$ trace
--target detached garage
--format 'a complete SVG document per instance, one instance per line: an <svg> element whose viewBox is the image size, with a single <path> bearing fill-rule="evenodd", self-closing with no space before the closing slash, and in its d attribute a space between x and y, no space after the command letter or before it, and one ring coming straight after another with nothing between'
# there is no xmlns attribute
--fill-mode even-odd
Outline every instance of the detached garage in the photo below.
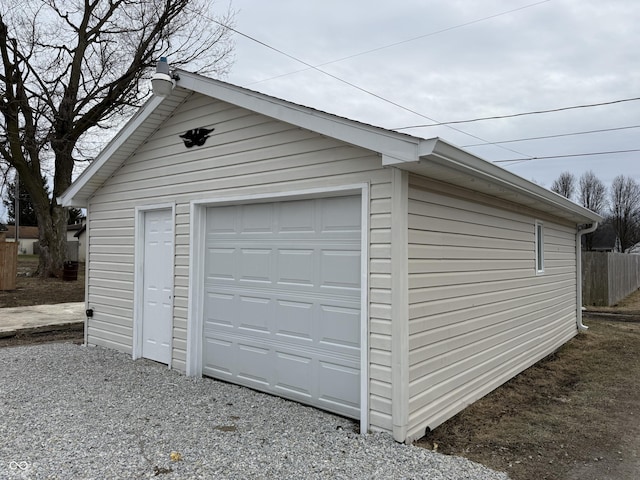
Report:
<svg viewBox="0 0 640 480"><path fill-rule="evenodd" d="M59 200L65 205L88 209L87 308L93 311L85 330L87 344L104 346L160 362L193 376L209 376L277 395L359 420L362 429L389 431L397 441L413 441L571 339L581 329L579 269L580 236L596 226L601 217L549 191L436 138L423 139L363 124L180 70L174 90L166 97L152 96Z"/></svg>

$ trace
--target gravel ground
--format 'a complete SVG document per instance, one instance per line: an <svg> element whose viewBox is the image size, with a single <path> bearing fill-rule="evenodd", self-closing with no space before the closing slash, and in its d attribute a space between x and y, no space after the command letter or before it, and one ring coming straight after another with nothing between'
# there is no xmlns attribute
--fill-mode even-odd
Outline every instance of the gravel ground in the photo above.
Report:
<svg viewBox="0 0 640 480"><path fill-rule="evenodd" d="M157 477L163 479L320 478L343 479L350 478L509 479L506 475L459 457L446 456L416 447L395 443L388 434L358 435L351 421L315 409L240 387L208 379L192 379L150 361L131 361L130 356L105 349L61 343L0 349L0 479L132 479Z"/></svg>

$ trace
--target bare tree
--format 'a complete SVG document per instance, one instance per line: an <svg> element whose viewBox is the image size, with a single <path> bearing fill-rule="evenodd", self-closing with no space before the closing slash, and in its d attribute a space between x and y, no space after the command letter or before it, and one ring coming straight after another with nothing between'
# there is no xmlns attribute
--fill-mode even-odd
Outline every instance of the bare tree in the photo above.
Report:
<svg viewBox="0 0 640 480"><path fill-rule="evenodd" d="M567 171L561 173L559 177L554 181L551 187L551 190L569 199L572 199L575 189L576 180L574 175Z"/></svg>
<svg viewBox="0 0 640 480"><path fill-rule="evenodd" d="M640 242L640 185L632 178L619 175L612 182L610 194L612 224L617 235L621 252L628 252L636 243Z"/></svg>
<svg viewBox="0 0 640 480"><path fill-rule="evenodd" d="M607 206L607 189L603 182L597 178L592 170L583 173L579 180L579 200L581 205L599 214L603 213ZM585 234L584 240L586 250L592 250L593 244L594 233Z"/></svg>
<svg viewBox="0 0 640 480"><path fill-rule="evenodd" d="M172 64L209 74L224 74L230 66L233 48L228 27L235 16L230 10L216 17L208 0L25 0L0 4L0 159L17 171L32 200L39 226L40 256L39 273L42 277L60 273L65 259L67 211L57 203L57 198L70 185L75 165L90 160L92 149L89 141L95 133L116 123L134 107L139 106L150 93L147 81L159 56L168 56ZM43 174L49 178L53 186L51 199L41 181Z"/></svg>
<svg viewBox="0 0 640 480"><path fill-rule="evenodd" d="M582 206L596 213L601 214L604 212L607 207L607 189L603 182L597 178L592 170L586 172L580 177L579 184L579 200Z"/></svg>

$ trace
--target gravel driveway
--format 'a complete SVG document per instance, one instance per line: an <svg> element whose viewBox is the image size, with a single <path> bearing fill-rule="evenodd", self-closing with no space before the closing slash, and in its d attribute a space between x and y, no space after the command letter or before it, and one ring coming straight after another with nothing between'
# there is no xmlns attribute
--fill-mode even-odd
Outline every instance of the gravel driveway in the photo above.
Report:
<svg viewBox="0 0 640 480"><path fill-rule="evenodd" d="M0 349L0 478L51 479L131 479L156 477L161 479L222 478L332 478L508 479L508 477L462 458L445 456L416 447L398 444L387 434L358 435L351 421L315 409L240 387L208 379L195 380L150 361L132 361L128 355L101 348L85 347L66 343Z"/></svg>

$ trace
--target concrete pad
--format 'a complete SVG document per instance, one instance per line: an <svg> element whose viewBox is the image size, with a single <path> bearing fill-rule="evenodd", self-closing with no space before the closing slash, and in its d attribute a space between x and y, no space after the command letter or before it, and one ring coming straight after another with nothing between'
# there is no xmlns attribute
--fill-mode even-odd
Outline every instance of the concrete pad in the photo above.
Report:
<svg viewBox="0 0 640 480"><path fill-rule="evenodd" d="M21 330L27 330L38 329L46 327L53 327L82 322L84 322L86 317L85 312L85 305L83 301L76 303L65 303L49 305L39 305L20 307L0 308L0 336L7 336Z"/></svg>

